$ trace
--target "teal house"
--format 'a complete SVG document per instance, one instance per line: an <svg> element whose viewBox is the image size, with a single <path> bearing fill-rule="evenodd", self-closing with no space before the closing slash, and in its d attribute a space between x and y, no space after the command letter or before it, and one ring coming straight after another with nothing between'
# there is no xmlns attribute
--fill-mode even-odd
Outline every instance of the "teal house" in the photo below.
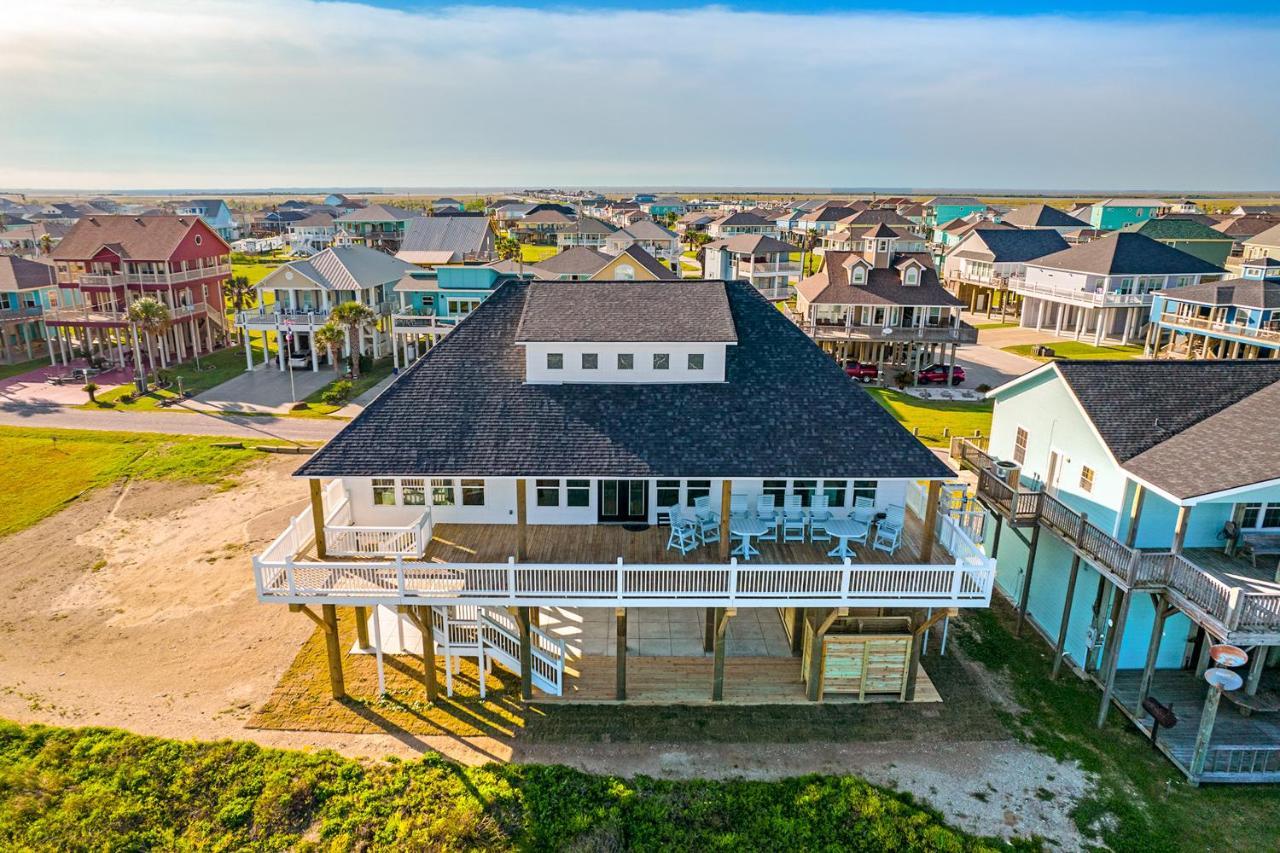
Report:
<svg viewBox="0 0 1280 853"><path fill-rule="evenodd" d="M1128 198L1111 198L1094 203L1090 209L1089 222L1093 228L1103 230L1116 230L1135 223L1141 223L1161 216L1168 212L1171 206L1168 202L1156 199Z"/></svg>
<svg viewBox="0 0 1280 853"><path fill-rule="evenodd" d="M1019 611L1019 624L1039 631L1054 649L1054 672L1065 666L1100 687L1099 726L1113 704L1146 733L1153 723L1144 699L1176 705L1178 727L1161 731L1158 746L1193 782L1280 782L1280 721L1217 710L1202 674L1216 663L1210 649L1225 643L1247 650L1248 662L1235 664L1241 684L1227 703L1249 709L1280 682L1274 662L1280 639L1280 592L1275 563L1280 543L1280 457L1269 442L1249 438L1273 427L1280 407L1280 361L1140 361L1053 361L989 393L995 403L989 448L957 439L952 455L978 475L977 497L993 515L984 537L984 550L997 560L997 587ZM1242 765L1238 749L1251 751Z"/></svg>
<svg viewBox="0 0 1280 853"><path fill-rule="evenodd" d="M1280 358L1280 260L1261 257L1242 262L1242 277L1202 283L1156 292L1151 307L1147 354L1154 357Z"/></svg>
<svg viewBox="0 0 1280 853"><path fill-rule="evenodd" d="M970 197L948 196L938 196L930 199L923 203L924 211L924 225L929 229L933 229L941 225L986 209L986 205L976 198Z"/></svg>
<svg viewBox="0 0 1280 853"><path fill-rule="evenodd" d="M1174 218L1158 218L1124 226L1121 230L1143 234L1166 245L1197 257L1217 267L1225 267L1234 242L1233 238L1195 220Z"/></svg>
<svg viewBox="0 0 1280 853"><path fill-rule="evenodd" d="M406 366L432 346L470 314L502 284L522 277L493 266L447 265L428 270L415 269L406 272L393 288L396 302L392 317L392 345L395 368Z"/></svg>

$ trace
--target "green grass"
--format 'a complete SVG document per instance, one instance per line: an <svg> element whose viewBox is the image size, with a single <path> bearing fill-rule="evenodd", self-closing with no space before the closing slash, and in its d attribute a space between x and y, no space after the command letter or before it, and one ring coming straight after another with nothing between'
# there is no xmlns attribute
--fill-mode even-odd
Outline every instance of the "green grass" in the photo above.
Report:
<svg viewBox="0 0 1280 853"><path fill-rule="evenodd" d="M547 259L557 254L559 250L557 246L553 246L521 244L521 255L524 263L536 263Z"/></svg>
<svg viewBox="0 0 1280 853"><path fill-rule="evenodd" d="M391 375L393 370L393 360L388 357L375 362L370 370L364 371L358 379L353 381L353 389L350 399L353 400ZM332 381L304 398L308 408L291 411L290 415L306 417L328 416L340 410L344 406L327 404L322 401L323 394L334 383Z"/></svg>
<svg viewBox="0 0 1280 853"><path fill-rule="evenodd" d="M215 448L220 439L101 431L57 430L0 427L0 458L6 461L0 469L0 537L21 530L52 514L87 491L125 478L148 479L178 479L219 484L257 455L254 450Z"/></svg>
<svg viewBox="0 0 1280 853"><path fill-rule="evenodd" d="M949 438L943 435L943 429L949 429L951 436L972 436L975 430L981 430L983 435L989 435L992 419L993 403L989 401L976 402L923 400L895 390L878 388L867 388L868 392L895 417L897 421L909 430L919 429L918 439L929 446L949 446Z"/></svg>
<svg viewBox="0 0 1280 853"><path fill-rule="evenodd" d="M268 749L244 742L178 742L104 729L68 729L0 723L0 842L6 849L499 850L889 850L956 851L1002 849L1001 843L971 837L946 825L939 815L906 797L850 776L809 776L774 782L629 780L587 774L567 767L493 764L478 768L461 767L434 756L417 761L360 762L325 751L314 753Z"/></svg>
<svg viewBox="0 0 1280 853"><path fill-rule="evenodd" d="M174 364L169 367L176 377L181 377L183 390L197 394L217 386L243 373L246 365L243 348L232 345L212 354L200 357L200 370L196 369L195 360ZM162 401L179 399L176 381L174 387L166 389L154 389L128 402L122 398L134 392L132 384L120 386L99 396L97 403L84 403L76 408L95 410L100 409L112 409L122 411L152 411L158 409ZM254 362L259 362L264 358L260 347L255 346ZM148 370L148 380L154 383L154 375Z"/></svg>
<svg viewBox="0 0 1280 853"><path fill-rule="evenodd" d="M1016 328L1021 324L1014 322L990 322L975 324L974 327L977 331L985 330L1011 328Z"/></svg>
<svg viewBox="0 0 1280 853"><path fill-rule="evenodd" d="M1033 354L1036 344L1027 344L1004 347L1003 351L1041 361L1060 359L1093 360L1133 359L1143 357L1143 347L1112 345L1095 346L1075 341L1057 341L1047 344L1055 353L1055 359L1044 358Z"/></svg>
<svg viewBox="0 0 1280 853"><path fill-rule="evenodd" d="M0 379L4 379L34 370L49 364L48 359L35 359L9 364L0 364Z"/></svg>
<svg viewBox="0 0 1280 853"><path fill-rule="evenodd" d="M992 610L966 610L954 634L966 656L994 673L1009 689L1022 711L1008 715L1007 723L1024 741L1060 760L1075 761L1098 778L1087 798L1077 806L1072 817L1083 832L1100 835L1110 848L1118 851L1275 850L1280 833L1280 788L1260 785L1194 787L1113 707L1104 729L1095 727L1101 692L1068 672L1050 682L1051 648L1037 635L1015 640L1011 633L1012 611L1002 600L994 599Z"/></svg>

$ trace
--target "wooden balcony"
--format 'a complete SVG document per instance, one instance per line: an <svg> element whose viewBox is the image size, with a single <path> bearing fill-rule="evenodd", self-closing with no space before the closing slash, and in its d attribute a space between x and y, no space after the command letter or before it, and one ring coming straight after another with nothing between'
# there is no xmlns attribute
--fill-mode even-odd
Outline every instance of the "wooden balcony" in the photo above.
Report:
<svg viewBox="0 0 1280 853"><path fill-rule="evenodd" d="M867 325L835 322L801 322L801 328L815 340L844 340L890 342L941 343L974 343L977 339L977 330L971 325L961 322L954 325L900 326ZM885 333L887 327L890 333Z"/></svg>
<svg viewBox="0 0 1280 853"><path fill-rule="evenodd" d="M1259 343L1271 347L1280 346L1280 321L1271 321L1271 327L1263 328L1252 328L1216 320L1206 317L1178 315L1172 312L1166 312L1159 315L1158 324L1167 328L1203 332L1214 336L1237 339L1252 343Z"/></svg>

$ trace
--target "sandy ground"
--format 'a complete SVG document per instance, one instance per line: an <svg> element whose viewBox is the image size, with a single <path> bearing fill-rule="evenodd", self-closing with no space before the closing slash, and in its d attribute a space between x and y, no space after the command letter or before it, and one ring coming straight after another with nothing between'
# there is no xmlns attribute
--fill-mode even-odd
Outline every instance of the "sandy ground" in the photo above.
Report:
<svg viewBox="0 0 1280 853"><path fill-rule="evenodd" d="M1069 850L1084 846L1068 813L1089 786L1086 775L1011 741L932 745L881 743L725 744L535 744L492 739L278 732L245 729L246 719L269 695L313 625L306 617L256 602L249 561L305 503L305 486L288 478L298 459L269 459L245 473L239 486L222 492L205 486L150 482L100 490L36 526L0 542L6 560L0 590L0 716L27 722L115 726L146 734L186 739L240 738L280 747L326 747L354 757L412 756L431 749L466 763L505 761L563 763L593 772L666 778L769 778L808 773L851 773L913 793L963 829L986 834L1038 834Z"/></svg>

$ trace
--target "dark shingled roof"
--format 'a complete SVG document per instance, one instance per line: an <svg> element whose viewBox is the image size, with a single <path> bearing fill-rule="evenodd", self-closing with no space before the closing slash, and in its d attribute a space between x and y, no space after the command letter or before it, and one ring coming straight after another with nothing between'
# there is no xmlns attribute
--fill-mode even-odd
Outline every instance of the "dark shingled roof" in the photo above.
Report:
<svg viewBox="0 0 1280 853"><path fill-rule="evenodd" d="M1226 280L1200 283L1161 291L1168 299L1207 305L1271 309L1280 308L1280 280L1234 278Z"/></svg>
<svg viewBox="0 0 1280 853"><path fill-rule="evenodd" d="M530 288L515 336L516 341L551 342L733 342L737 340L723 281L692 281L683 284L622 282L574 282L540 283Z"/></svg>
<svg viewBox="0 0 1280 853"><path fill-rule="evenodd" d="M1117 232L1107 236L1034 260L1033 266L1103 275L1149 275L1208 274L1223 273L1223 269L1194 256L1141 234L1128 232Z"/></svg>
<svg viewBox="0 0 1280 853"><path fill-rule="evenodd" d="M1010 230L988 229L979 229L963 243L967 252L982 252L971 244L978 240L987 248L992 263L1020 263L1043 257L1068 248L1067 242L1056 230L1048 229Z"/></svg>
<svg viewBox="0 0 1280 853"><path fill-rule="evenodd" d="M850 284L847 263L851 258L863 258L860 252L827 251L823 268L797 284L797 292L809 302L819 304L854 305L956 306L965 304L940 284L930 256L926 253L896 253L893 260L894 268L868 269L867 283L860 285ZM902 284L902 266L908 259L915 259L925 267L920 273L920 285L910 286Z"/></svg>
<svg viewBox="0 0 1280 853"><path fill-rule="evenodd" d="M1003 222L1022 228L1055 228L1060 227L1083 228L1091 227L1088 223L1061 210L1045 204L1030 204L1015 208L1002 217Z"/></svg>
<svg viewBox="0 0 1280 853"><path fill-rule="evenodd" d="M739 342L727 348L726 382L673 384L525 384L525 350L515 342L515 330L536 283L512 282L503 285L448 336L413 365L297 472L306 477L461 475L465 476L706 477L948 478L951 470L913 437L782 314L744 282L715 285L724 290ZM761 436L796 435L784 452ZM678 294L687 284L649 285L664 294ZM617 284L594 291L612 304ZM594 284L542 285L564 292Z"/></svg>

